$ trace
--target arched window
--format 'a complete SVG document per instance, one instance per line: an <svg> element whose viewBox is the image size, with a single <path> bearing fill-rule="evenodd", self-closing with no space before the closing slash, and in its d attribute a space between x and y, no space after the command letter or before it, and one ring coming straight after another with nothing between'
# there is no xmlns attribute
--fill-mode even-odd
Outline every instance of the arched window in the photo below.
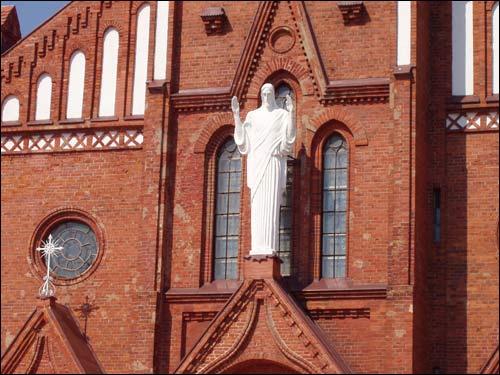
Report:
<svg viewBox="0 0 500 375"><path fill-rule="evenodd" d="M473 40L473 1L452 1L452 95L458 96L473 95L474 91Z"/></svg>
<svg viewBox="0 0 500 375"><path fill-rule="evenodd" d="M492 54L493 60L492 65L493 75L492 79L493 83L493 94L499 94L499 55L500 51L499 44L499 17L500 17L498 9L500 3L496 2L493 8L492 13L492 45L493 43L492 50Z"/></svg>
<svg viewBox="0 0 500 375"><path fill-rule="evenodd" d="M82 112L84 91L85 75L85 54L81 51L75 51L72 55L70 61L69 80L67 97L68 95L67 112L66 117L69 119L82 118Z"/></svg>
<svg viewBox="0 0 500 375"><path fill-rule="evenodd" d="M217 182L215 207L214 250L214 272L213 277L215 280L224 279L237 279L238 275L238 257L240 209L241 167L241 156L232 137L225 142L219 151L217 161Z"/></svg>
<svg viewBox="0 0 500 375"><path fill-rule="evenodd" d="M37 84L36 107L35 120L49 120L51 117L51 106L52 84L52 80L49 74L45 73L39 77Z"/></svg>
<svg viewBox="0 0 500 375"><path fill-rule="evenodd" d="M99 113L99 117L111 116L115 116L115 105L118 63L119 39L119 32L114 28L110 28L104 33L102 71L100 95Z"/></svg>
<svg viewBox="0 0 500 375"><path fill-rule="evenodd" d="M292 189L293 185L293 159L290 159L287 166L287 181L285 190L282 199L280 210L279 243L278 254L283 262L281 265L281 276L291 276L291 262L293 245L292 241L293 215L293 193ZM277 86L275 91L276 101L280 108L286 109L286 96L289 95L294 102L294 94L292 89L288 84L283 82Z"/></svg>
<svg viewBox="0 0 500 375"><path fill-rule="evenodd" d="M12 95L8 95L5 99L2 106L2 117L1 122L19 121L19 100L16 96Z"/></svg>
<svg viewBox="0 0 500 375"><path fill-rule="evenodd" d="M321 261L323 278L336 278L345 277L346 273L346 246L347 242L346 223L348 180L348 153L347 144L344 138L339 134L335 133L327 140L323 150L323 192L322 215Z"/></svg>
<svg viewBox="0 0 500 375"><path fill-rule="evenodd" d="M132 115L143 115L145 110L146 85L148 66L149 36L150 14L150 7L148 4L144 4L137 13L137 30L136 39L135 62L134 83L133 90Z"/></svg>

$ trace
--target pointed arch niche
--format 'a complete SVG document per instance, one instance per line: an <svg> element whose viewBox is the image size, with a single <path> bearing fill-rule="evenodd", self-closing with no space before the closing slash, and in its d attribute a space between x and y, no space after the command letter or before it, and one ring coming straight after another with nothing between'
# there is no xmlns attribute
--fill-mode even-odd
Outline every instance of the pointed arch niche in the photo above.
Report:
<svg viewBox="0 0 500 375"><path fill-rule="evenodd" d="M345 213L349 212L350 201L355 184L352 172L355 168L353 164L354 156L355 136L350 128L342 122L337 120L331 119L320 126L313 138L311 146L312 161L313 165L311 179L311 212L318 213L312 216L313 223L312 228L311 239L312 275L314 279L327 278L336 277L331 274L325 274L323 267L323 263L325 254L323 247L324 235L325 235L324 216L328 203L324 198L325 191L324 187L325 169L325 153L328 149L328 143L337 138L343 142L342 146L347 152L345 184L345 188L340 189L344 192L344 200L343 207L341 211ZM345 266L339 276L344 277L349 277L349 256L350 240L349 215L345 216L345 227L341 234L344 236L343 255L342 255Z"/></svg>
<svg viewBox="0 0 500 375"><path fill-rule="evenodd" d="M205 173L204 182L203 216L202 233L202 244L200 262L200 284L202 285L214 281L215 236L215 226L217 190L218 174L217 166L220 152L226 142L234 136L234 127L231 122L232 115L227 115L221 115L211 118L205 127L206 131L202 132L195 146L195 153L204 153L204 169ZM241 276L242 251L241 230L241 223L240 225L238 247L237 270L237 279ZM241 175L240 192L242 191L244 171L242 168ZM240 206L243 199L240 194ZM240 224L241 222L241 208L240 210Z"/></svg>

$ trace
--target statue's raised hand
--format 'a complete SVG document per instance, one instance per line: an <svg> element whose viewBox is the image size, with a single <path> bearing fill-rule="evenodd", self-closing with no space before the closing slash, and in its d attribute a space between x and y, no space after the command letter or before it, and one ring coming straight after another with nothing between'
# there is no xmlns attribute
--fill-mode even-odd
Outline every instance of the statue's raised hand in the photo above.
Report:
<svg viewBox="0 0 500 375"><path fill-rule="evenodd" d="M286 103L285 101L287 111L289 112L293 112L294 107L293 102L290 96L291 95L286 95Z"/></svg>
<svg viewBox="0 0 500 375"><path fill-rule="evenodd" d="M240 112L240 108L238 100L236 96L233 96L231 104L232 109L234 116L238 116L239 117Z"/></svg>

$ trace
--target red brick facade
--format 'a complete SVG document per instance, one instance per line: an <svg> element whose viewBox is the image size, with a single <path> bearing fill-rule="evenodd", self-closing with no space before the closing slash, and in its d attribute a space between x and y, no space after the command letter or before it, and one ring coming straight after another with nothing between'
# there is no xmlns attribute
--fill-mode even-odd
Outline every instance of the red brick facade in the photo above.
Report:
<svg viewBox="0 0 500 375"><path fill-rule="evenodd" d="M11 94L19 98L19 120L2 122L2 238L1 331L2 371L145 373L157 372L294 373L455 373L498 372L498 228L499 222L498 95L492 93L492 1L473 2L474 28L474 97L452 97L452 2L411 2L411 65L396 67L398 2L192 2L169 2L166 80L154 80L157 2L151 3L145 116L132 115L137 13L144 1L74 1L2 55L2 106ZM237 280L213 280L217 152L235 129L229 102L234 94L241 100L242 116L259 105L259 90L264 82L289 84L295 96L297 138L294 161L291 277L278 277L276 259L245 259L250 249L250 203L243 163ZM323 146L335 132L346 138L348 151L346 278L321 278L322 192ZM100 254L89 271L74 280L56 280L57 301L36 301L46 268L36 248L54 226L68 220L81 220L95 232ZM99 117L104 33L110 26L118 29L119 41L115 117ZM75 50L84 51L86 63L82 119L66 119L70 58ZM45 72L52 77L51 120L35 120L38 77ZM440 193L441 240L434 241L434 197ZM45 317L35 336L29 333L36 316ZM82 367L76 352L92 360L92 370ZM72 327L72 339L65 339L60 327ZM217 15L207 7L223 7L224 16ZM210 24L202 14L220 18ZM49 318L51 309L60 313L60 318ZM91 313L80 313L89 302ZM454 124L468 123L459 130Z"/></svg>

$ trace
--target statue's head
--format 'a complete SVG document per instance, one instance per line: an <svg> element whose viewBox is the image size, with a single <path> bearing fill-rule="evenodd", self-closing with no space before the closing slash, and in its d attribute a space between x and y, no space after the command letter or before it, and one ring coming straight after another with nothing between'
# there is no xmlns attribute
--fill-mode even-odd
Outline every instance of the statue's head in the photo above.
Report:
<svg viewBox="0 0 500 375"><path fill-rule="evenodd" d="M275 97L275 93L273 85L269 83L265 83L261 88L261 93L262 105L268 105L273 108L276 107Z"/></svg>

